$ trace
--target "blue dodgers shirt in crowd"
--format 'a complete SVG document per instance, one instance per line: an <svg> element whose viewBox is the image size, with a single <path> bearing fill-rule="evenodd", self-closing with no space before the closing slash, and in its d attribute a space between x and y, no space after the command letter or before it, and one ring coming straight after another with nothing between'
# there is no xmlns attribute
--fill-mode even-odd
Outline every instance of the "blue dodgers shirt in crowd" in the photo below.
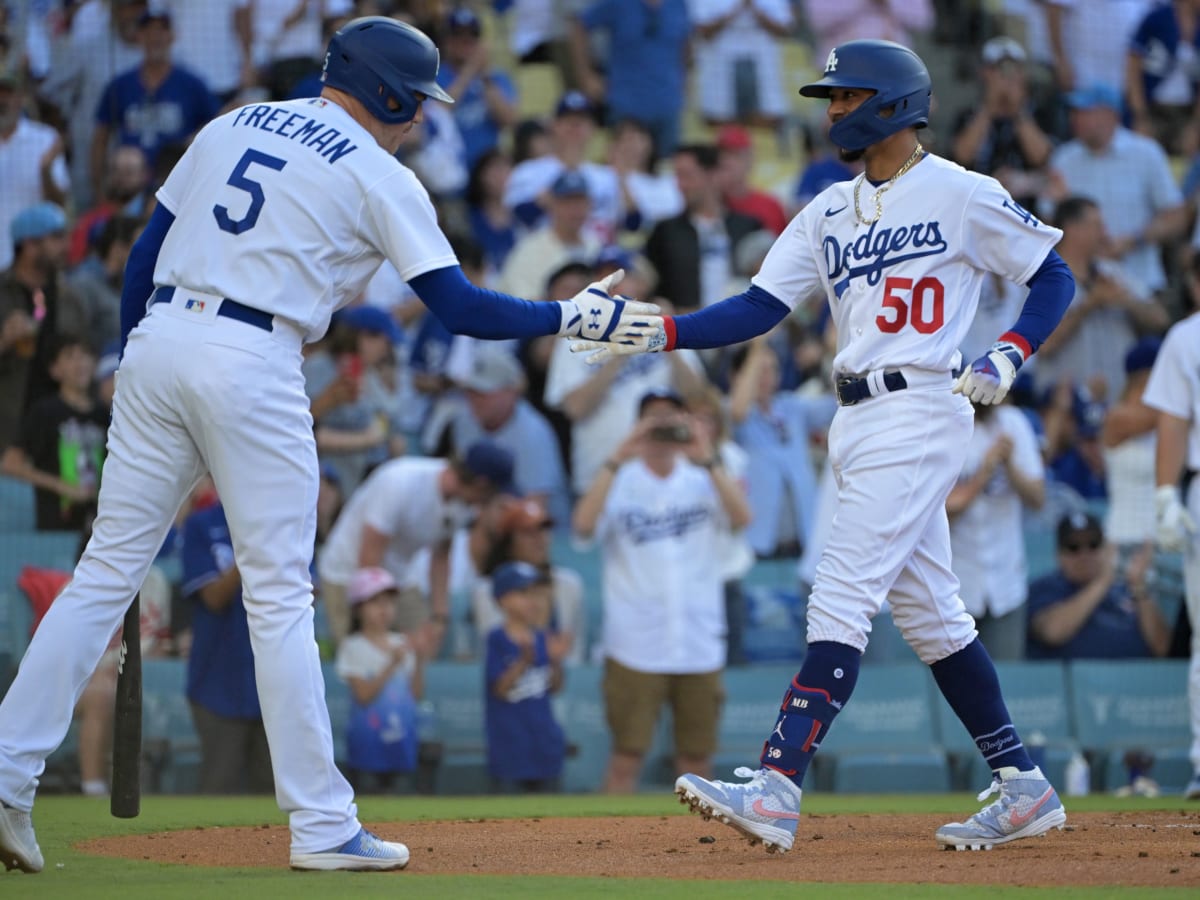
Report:
<svg viewBox="0 0 1200 900"><path fill-rule="evenodd" d="M552 713L549 688L551 669L544 632L535 632L535 651L533 664L525 670L505 698L496 697L491 687L520 655L520 649L509 637L503 627L497 627L488 634L485 665L486 723L489 773L495 778L506 781L525 781L554 779L560 777L565 757L565 739L561 728Z"/></svg>
<svg viewBox="0 0 1200 900"><path fill-rule="evenodd" d="M227 718L256 719L261 717L247 617L240 588L228 606L222 612L211 612L199 597L198 590L217 579L232 563L234 553L223 507L218 504L191 514L185 521L182 548L182 583L184 596L192 600L191 615L192 639L187 678L187 695L189 699L213 713Z"/></svg>
<svg viewBox="0 0 1200 900"><path fill-rule="evenodd" d="M116 76L106 88L97 106L95 119L115 131L119 144L139 146L144 152L152 167L159 152L168 144L182 142L215 116L218 111L217 102L203 81L186 69L175 66L162 84L150 94L142 82L139 67Z"/></svg>
<svg viewBox="0 0 1200 900"><path fill-rule="evenodd" d="M1096 659L1149 658L1153 656L1141 633L1133 600L1124 581L1113 584L1079 631L1066 643L1053 648L1040 643L1031 634L1027 643L1027 656L1032 659ZM1086 586L1069 582L1061 572L1054 572L1036 580L1029 587L1027 614L1030 619L1043 610L1065 601Z"/></svg>

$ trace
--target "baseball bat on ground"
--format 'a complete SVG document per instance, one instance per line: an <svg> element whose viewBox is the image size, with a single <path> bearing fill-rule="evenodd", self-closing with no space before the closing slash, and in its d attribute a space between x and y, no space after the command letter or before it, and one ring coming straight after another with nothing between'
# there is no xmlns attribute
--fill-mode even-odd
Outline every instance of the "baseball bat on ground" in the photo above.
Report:
<svg viewBox="0 0 1200 900"><path fill-rule="evenodd" d="M142 732L142 674L139 597L136 593L124 618L118 669L113 730L113 749L110 811L112 816L122 818L134 818L140 813L140 783Z"/></svg>

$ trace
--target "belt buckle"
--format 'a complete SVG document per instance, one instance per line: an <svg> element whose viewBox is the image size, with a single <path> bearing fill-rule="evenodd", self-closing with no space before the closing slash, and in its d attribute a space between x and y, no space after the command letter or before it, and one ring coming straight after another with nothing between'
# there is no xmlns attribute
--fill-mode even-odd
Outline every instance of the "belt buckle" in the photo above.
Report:
<svg viewBox="0 0 1200 900"><path fill-rule="evenodd" d="M835 393L837 400L839 406L848 406L855 405L859 402L858 398L849 399L843 398L843 388L847 387L859 380L852 376L839 376L835 382Z"/></svg>

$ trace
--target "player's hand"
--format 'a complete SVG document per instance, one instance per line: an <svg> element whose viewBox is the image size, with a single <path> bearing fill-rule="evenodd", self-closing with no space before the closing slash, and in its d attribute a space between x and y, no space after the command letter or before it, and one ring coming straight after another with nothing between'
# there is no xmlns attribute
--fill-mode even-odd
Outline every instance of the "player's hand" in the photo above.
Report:
<svg viewBox="0 0 1200 900"><path fill-rule="evenodd" d="M1178 489L1171 485L1162 485L1157 488L1155 496L1157 530L1156 537L1158 545L1164 550L1170 552L1181 552L1196 533L1196 524L1183 504Z"/></svg>
<svg viewBox="0 0 1200 900"><path fill-rule="evenodd" d="M1017 372L1024 361L1024 355L1018 346L1008 341L997 341L984 356L977 359L955 382L952 392L962 394L974 403L989 405L1001 402L1011 388Z"/></svg>
<svg viewBox="0 0 1200 900"><path fill-rule="evenodd" d="M656 304L645 303L618 296L611 296L611 289L624 278L624 269L619 269L599 281L593 283L566 302L563 325L558 334L602 343L614 340L619 326L628 326L630 321L660 312Z"/></svg>
<svg viewBox="0 0 1200 900"><path fill-rule="evenodd" d="M667 339L662 316L641 314L635 311L631 313L627 307L607 341L585 340L572 342L570 348L572 352L589 354L584 360L591 365L600 365L624 356L642 353L659 352L666 350Z"/></svg>

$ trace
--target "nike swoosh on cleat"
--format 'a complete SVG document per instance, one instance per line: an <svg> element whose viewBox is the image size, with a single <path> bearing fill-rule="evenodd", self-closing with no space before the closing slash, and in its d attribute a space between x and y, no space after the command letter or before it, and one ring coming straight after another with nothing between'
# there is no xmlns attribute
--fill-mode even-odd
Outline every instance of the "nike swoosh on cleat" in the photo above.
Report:
<svg viewBox="0 0 1200 900"><path fill-rule="evenodd" d="M825 215L826 217L830 217L839 213L846 209L848 204L836 209L827 208Z"/></svg>
<svg viewBox="0 0 1200 900"><path fill-rule="evenodd" d="M1046 791L1036 803L1032 806L1028 812L1022 815L1014 811L1010 817L1010 825L1017 829L1027 824L1032 820L1043 805L1053 796L1054 792L1052 787Z"/></svg>
<svg viewBox="0 0 1200 900"><path fill-rule="evenodd" d="M799 817L798 813L771 810L766 807L761 799L756 799L752 805L753 812L764 817L780 820L798 821Z"/></svg>

